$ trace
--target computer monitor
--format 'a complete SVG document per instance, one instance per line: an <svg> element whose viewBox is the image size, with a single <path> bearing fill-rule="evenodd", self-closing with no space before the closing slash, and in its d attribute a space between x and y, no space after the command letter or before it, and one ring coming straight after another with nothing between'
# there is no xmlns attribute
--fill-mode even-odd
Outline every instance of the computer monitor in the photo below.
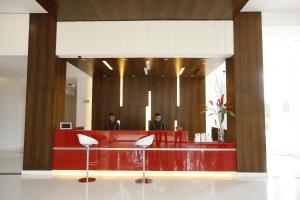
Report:
<svg viewBox="0 0 300 200"><path fill-rule="evenodd" d="M60 122L60 130L72 130L72 122Z"/></svg>

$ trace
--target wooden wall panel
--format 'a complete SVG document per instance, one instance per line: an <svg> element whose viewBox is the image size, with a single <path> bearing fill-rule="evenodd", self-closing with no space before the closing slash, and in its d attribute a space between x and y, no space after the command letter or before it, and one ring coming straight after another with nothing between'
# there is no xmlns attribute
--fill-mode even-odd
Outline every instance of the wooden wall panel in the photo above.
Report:
<svg viewBox="0 0 300 200"><path fill-rule="evenodd" d="M56 57L56 64L55 79L54 98L54 108L53 113L54 111L54 126L56 126L60 124L58 123L64 120L65 102L66 79L66 59L61 59L63 58Z"/></svg>
<svg viewBox="0 0 300 200"><path fill-rule="evenodd" d="M57 17L58 21L98 21L103 20L112 21L119 20L123 21L130 20L232 20L233 16L242 9L242 7L246 4L248 0L178 0L124 0L120 1L104 0L91 0L87 1L77 0L36 0L51 14Z"/></svg>
<svg viewBox="0 0 300 200"><path fill-rule="evenodd" d="M150 77L146 76L142 77L124 77L123 103L123 107L119 107L119 78L114 77L100 78L95 76L93 83L93 129L103 129L109 112L114 112L121 123L121 129L128 130L145 130L146 107L148 104L148 91L150 90L152 94L152 118L154 118L154 114L158 112L162 115L166 130L174 130L174 120L178 120L178 124L182 126L190 132L190 138L192 139L195 132L205 132L205 115L201 113L201 105L205 103L205 78L181 78L181 106L177 109L176 86L176 77Z"/></svg>
<svg viewBox="0 0 300 200"><path fill-rule="evenodd" d="M235 73L234 62L234 58L229 58L227 59L226 60L226 69L227 83L226 88L227 86L227 97L230 101L232 105L234 110L236 110L235 91ZM227 130L226 140L237 143L236 142L236 119L231 117L228 117L227 120Z"/></svg>
<svg viewBox="0 0 300 200"><path fill-rule="evenodd" d="M93 98L92 109L92 129L95 130L103 130L108 119L108 114L111 112L115 113L116 119L120 119L120 109L119 105L120 93L120 79L118 78L102 78L95 76L94 75L93 82L93 95L92 100Z"/></svg>
<svg viewBox="0 0 300 200"><path fill-rule="evenodd" d="M174 130L174 120L176 120L177 109L176 98L176 78L171 78L151 77L150 85L150 89L152 94L151 104L152 108L152 119L154 116L156 112L160 113L165 124L165 129L168 130Z"/></svg>
<svg viewBox="0 0 300 200"><path fill-rule="evenodd" d="M145 130L145 106L122 106L124 107L120 108L121 115L120 116L121 129L128 130Z"/></svg>
<svg viewBox="0 0 300 200"><path fill-rule="evenodd" d="M146 107L148 104L148 77L142 76L144 77L124 77L123 98L123 106L121 109L121 127L122 129L131 130L145 130L145 117L146 119L145 112Z"/></svg>
<svg viewBox="0 0 300 200"><path fill-rule="evenodd" d="M180 78L180 107L178 108L177 115L178 125L184 126L184 129L189 130L189 134L190 139L193 139L194 133L199 132L205 132L206 126L206 115L201 113L201 105L205 104L206 99L205 98L205 78Z"/></svg>
<svg viewBox="0 0 300 200"><path fill-rule="evenodd" d="M263 71L262 44L262 34L261 13L256 12L246 13L243 12L237 15L234 19L234 35L235 51L234 58L227 60L227 69L229 73L227 73L228 85L228 95L234 99L234 108L236 112L236 119L229 119L228 131L235 138L237 145L238 172L266 172L266 154L265 131L264 98Z"/></svg>
<svg viewBox="0 0 300 200"><path fill-rule="evenodd" d="M57 126L59 121L63 120L64 112L65 79L66 69L66 61L60 59L55 56L56 36L56 22L53 18L46 14L30 14L30 21L29 43L28 58L27 84L26 105L25 130L23 168L25 170L50 170L52 167L52 157L53 135L55 127Z"/></svg>
<svg viewBox="0 0 300 200"><path fill-rule="evenodd" d="M123 85L123 105L126 106L142 106L144 107L148 105L148 77L124 77Z"/></svg>

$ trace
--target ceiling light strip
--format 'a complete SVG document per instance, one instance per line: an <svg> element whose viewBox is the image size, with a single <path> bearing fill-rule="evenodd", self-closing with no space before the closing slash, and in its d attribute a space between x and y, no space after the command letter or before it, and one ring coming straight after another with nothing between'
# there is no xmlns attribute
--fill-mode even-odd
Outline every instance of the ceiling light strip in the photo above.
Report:
<svg viewBox="0 0 300 200"><path fill-rule="evenodd" d="M177 76L177 107L180 107L180 78L181 77Z"/></svg>
<svg viewBox="0 0 300 200"><path fill-rule="evenodd" d="M110 64L106 61L104 61L106 60L102 61L107 67L109 70L113 70L113 69Z"/></svg>
<svg viewBox="0 0 300 200"><path fill-rule="evenodd" d="M123 78L121 75L120 80L120 107L123 107Z"/></svg>
<svg viewBox="0 0 300 200"><path fill-rule="evenodd" d="M179 76L182 75L183 71L184 73L185 68L181 68L179 72Z"/></svg>

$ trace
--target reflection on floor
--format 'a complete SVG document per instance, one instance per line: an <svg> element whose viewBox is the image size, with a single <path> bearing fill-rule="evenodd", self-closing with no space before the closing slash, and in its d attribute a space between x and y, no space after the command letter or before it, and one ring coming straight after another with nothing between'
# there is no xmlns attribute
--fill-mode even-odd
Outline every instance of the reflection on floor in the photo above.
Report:
<svg viewBox="0 0 300 200"><path fill-rule="evenodd" d="M20 173L22 169L23 159L23 153L18 152L4 151L0 151L0 173Z"/></svg>
<svg viewBox="0 0 300 200"><path fill-rule="evenodd" d="M76 178L70 179L48 178L27 178L20 176L2 175L0 178L0 199L7 200L80 200L97 200L101 199L110 200L124 199L129 200L193 200L199 199L204 200L241 200L239 199L248 200L275 200L279 199L290 200L295 200L300 199L300 179L262 178L255 178L239 180L217 180L188 178L155 178L153 183L148 185L142 185L134 183L134 177L127 179L119 177L118 179L103 179L99 178L96 182L87 184L78 182Z"/></svg>
<svg viewBox="0 0 300 200"><path fill-rule="evenodd" d="M9 173L20 172L22 167L22 154L14 152L0 152L0 199L7 200L77 200L97 200L101 199L110 200L120 199L133 200L186 200L195 199L208 200L224 200L228 199L233 200L251 200L255 199L260 200L296 200L300 199L300 176L296 177L300 172L300 159L295 157L287 156L268 156L269 174L269 178L265 177L258 177L230 179L206 178L181 178L153 177L154 183L147 185L139 185L134 183L135 177L122 177L108 178L98 177L97 181L93 183L87 184L78 183L77 177L49 177L11 175L2 175L3 172Z"/></svg>

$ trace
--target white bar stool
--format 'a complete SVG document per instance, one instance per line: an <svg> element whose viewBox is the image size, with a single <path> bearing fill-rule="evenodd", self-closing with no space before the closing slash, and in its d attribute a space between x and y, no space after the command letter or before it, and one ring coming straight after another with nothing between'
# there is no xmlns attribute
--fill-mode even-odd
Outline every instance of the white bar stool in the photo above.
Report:
<svg viewBox="0 0 300 200"><path fill-rule="evenodd" d="M79 134L77 134L79 141L80 144L86 147L86 177L78 180L80 182L94 182L96 179L97 178L89 177L89 156L90 146L93 145L97 145L98 143L98 141L91 137L85 135Z"/></svg>
<svg viewBox="0 0 300 200"><path fill-rule="evenodd" d="M146 168L145 170L146 164L145 153L145 149L152 144L154 139L155 135L149 135L151 136L144 137L135 142L135 145L141 146L142 147L143 155L143 178L142 178L135 180L135 182L140 184L143 183L147 183L145 184L152 183L152 179L146 178L145 175Z"/></svg>

